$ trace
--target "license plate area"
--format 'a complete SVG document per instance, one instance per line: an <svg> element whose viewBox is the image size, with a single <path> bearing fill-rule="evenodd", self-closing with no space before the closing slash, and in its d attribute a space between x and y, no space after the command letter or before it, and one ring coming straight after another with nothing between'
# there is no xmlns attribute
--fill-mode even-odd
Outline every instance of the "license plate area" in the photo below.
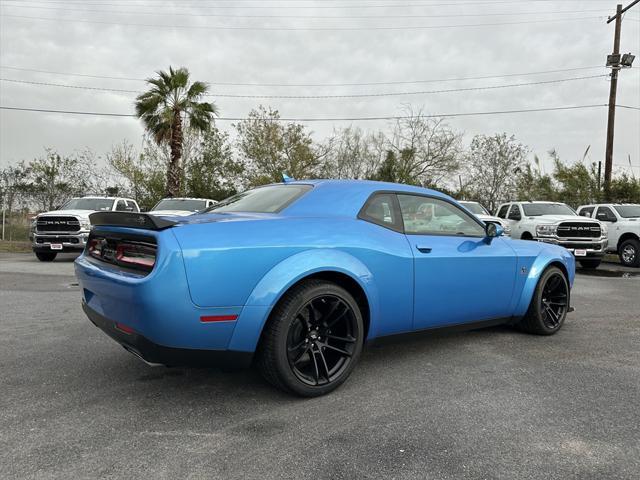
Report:
<svg viewBox="0 0 640 480"><path fill-rule="evenodd" d="M587 251L583 249L578 249L574 250L574 255L577 257L584 257L587 255Z"/></svg>
<svg viewBox="0 0 640 480"><path fill-rule="evenodd" d="M56 244L52 243L51 245L50 243L50 249L53 250L61 250L63 249L63 245L61 244Z"/></svg>

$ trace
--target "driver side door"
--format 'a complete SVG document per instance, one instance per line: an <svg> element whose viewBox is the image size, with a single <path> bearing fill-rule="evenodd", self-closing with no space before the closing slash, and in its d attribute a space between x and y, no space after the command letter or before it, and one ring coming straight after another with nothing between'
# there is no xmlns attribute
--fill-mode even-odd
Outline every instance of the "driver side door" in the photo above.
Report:
<svg viewBox="0 0 640 480"><path fill-rule="evenodd" d="M516 275L517 261L515 252L502 237L487 239L483 225L461 208L447 200L428 196L398 193L398 198L404 224L404 232L411 246L414 257L414 313L413 328L417 330L507 317L511 315L511 303Z"/></svg>

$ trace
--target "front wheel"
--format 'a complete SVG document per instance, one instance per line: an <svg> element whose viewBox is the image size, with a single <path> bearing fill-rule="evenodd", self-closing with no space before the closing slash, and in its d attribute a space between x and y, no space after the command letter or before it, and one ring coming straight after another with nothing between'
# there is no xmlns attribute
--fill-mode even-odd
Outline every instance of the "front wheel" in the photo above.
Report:
<svg viewBox="0 0 640 480"><path fill-rule="evenodd" d="M630 239L623 242L620 247L619 254L620 260L623 265L630 267L640 267L640 241L635 239Z"/></svg>
<svg viewBox="0 0 640 480"><path fill-rule="evenodd" d="M361 354L364 337L363 318L357 303L349 292L337 285L326 281L308 280L298 285L286 293L275 309L265 327L258 351L258 366L265 379L278 388L301 396L314 397L329 393L343 383L351 373Z"/></svg>
<svg viewBox="0 0 640 480"><path fill-rule="evenodd" d="M558 268L552 266L543 272L538 282L528 310L525 316L518 324L521 330L534 334L545 335L550 335L556 333L562 326L564 322L568 311L570 294L568 281L562 271Z"/></svg>
<svg viewBox="0 0 640 480"><path fill-rule="evenodd" d="M586 259L584 260L579 260L580 266L584 269L596 269L601 263L601 259Z"/></svg>
<svg viewBox="0 0 640 480"><path fill-rule="evenodd" d="M50 262L52 261L56 258L57 254L56 252L51 252L43 251L41 252L35 252L35 254L39 261L46 262Z"/></svg>

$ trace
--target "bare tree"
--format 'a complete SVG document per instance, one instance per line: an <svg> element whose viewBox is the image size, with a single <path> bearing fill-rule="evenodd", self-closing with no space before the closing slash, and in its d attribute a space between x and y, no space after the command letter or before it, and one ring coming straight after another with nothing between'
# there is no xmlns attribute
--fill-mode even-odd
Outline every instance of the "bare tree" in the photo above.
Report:
<svg viewBox="0 0 640 480"><path fill-rule="evenodd" d="M516 141L514 136L509 137L505 132L491 136L478 135L473 138L467 158L467 175L469 183L468 187L471 197L483 204L492 211L503 201L512 200L518 190L518 175L526 164L526 157L528 153L528 148Z"/></svg>
<svg viewBox="0 0 640 480"><path fill-rule="evenodd" d="M332 136L324 143L329 152L324 167L324 176L335 178L366 179L374 177L384 159L386 151L386 140L383 132L366 133L358 127L351 126L341 129L335 130Z"/></svg>
<svg viewBox="0 0 640 480"><path fill-rule="evenodd" d="M462 148L461 143L461 135L451 129L444 119L438 118L428 118L423 115L422 110L415 111L410 107L405 107L406 116L396 121L386 146L395 156L397 181L426 186L431 186L453 176L459 167Z"/></svg>

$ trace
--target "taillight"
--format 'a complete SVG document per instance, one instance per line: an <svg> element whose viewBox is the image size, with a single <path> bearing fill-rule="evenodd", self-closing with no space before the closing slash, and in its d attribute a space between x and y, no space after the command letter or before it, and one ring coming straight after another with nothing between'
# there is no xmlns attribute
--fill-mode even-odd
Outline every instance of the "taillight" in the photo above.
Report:
<svg viewBox="0 0 640 480"><path fill-rule="evenodd" d="M102 239L91 238L89 241L87 248L89 255L90 255L96 258L100 258L102 257L102 253L101 248Z"/></svg>
<svg viewBox="0 0 640 480"><path fill-rule="evenodd" d="M119 243L116 248L115 260L120 264L149 271L152 270L156 259L156 250L154 247L146 245L129 243Z"/></svg>

